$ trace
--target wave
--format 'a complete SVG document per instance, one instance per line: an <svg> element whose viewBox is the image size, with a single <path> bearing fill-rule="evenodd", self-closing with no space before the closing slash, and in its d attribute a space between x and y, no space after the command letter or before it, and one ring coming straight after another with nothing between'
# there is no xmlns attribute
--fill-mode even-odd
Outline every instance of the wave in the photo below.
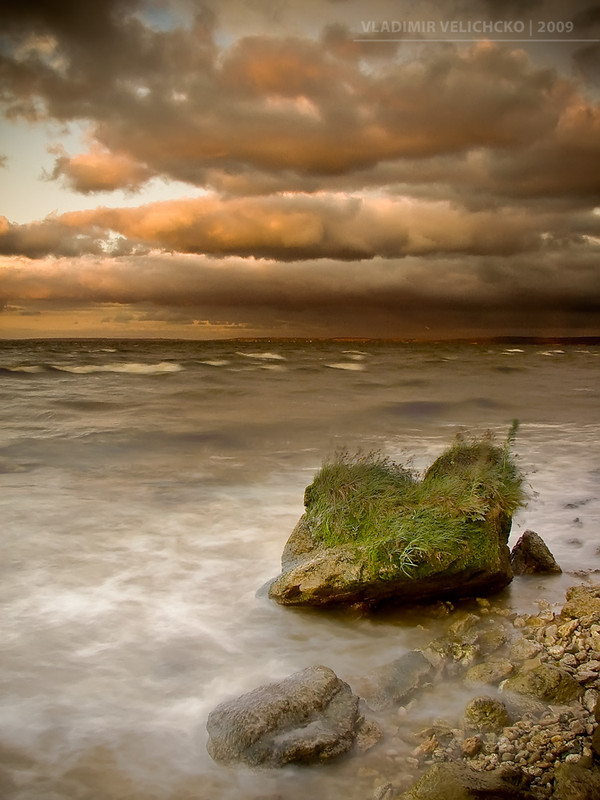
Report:
<svg viewBox="0 0 600 800"><path fill-rule="evenodd" d="M34 365L30 366L26 365L10 367L2 367L0 371L2 372L32 374L41 373L45 371L45 368L39 365Z"/></svg>
<svg viewBox="0 0 600 800"><path fill-rule="evenodd" d="M229 365L230 361L226 359L213 359L209 360L204 360L199 362L205 365L217 367Z"/></svg>
<svg viewBox="0 0 600 800"><path fill-rule="evenodd" d="M86 365L76 366L52 365L52 369L57 371L78 374L111 373L142 375L147 375L173 373L181 371L183 368L180 364L171 362L162 362L153 364L149 364L134 362L115 363L100 365Z"/></svg>
<svg viewBox="0 0 600 800"><path fill-rule="evenodd" d="M285 357L277 353L268 352L258 353L253 353L239 352L239 350L236 354L244 357L265 360L286 360Z"/></svg>
<svg viewBox="0 0 600 800"><path fill-rule="evenodd" d="M327 364L325 366L333 369L337 369L351 371L364 371L365 365L361 363L353 362L341 362L337 363Z"/></svg>

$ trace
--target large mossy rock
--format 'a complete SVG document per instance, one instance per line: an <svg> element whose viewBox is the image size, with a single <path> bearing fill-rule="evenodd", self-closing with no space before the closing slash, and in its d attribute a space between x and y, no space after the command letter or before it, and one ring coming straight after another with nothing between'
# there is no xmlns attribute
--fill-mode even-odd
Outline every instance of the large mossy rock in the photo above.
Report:
<svg viewBox="0 0 600 800"><path fill-rule="evenodd" d="M314 665L279 682L260 687L242 696L220 704L209 715L207 725L209 737L207 748L213 760L222 763L243 762L253 766L282 766L288 763L311 763L328 761L343 754L353 747L360 727L359 700L347 684L339 679L330 668Z"/></svg>
<svg viewBox="0 0 600 800"><path fill-rule="evenodd" d="M383 458L345 456L323 467L305 493L305 510L283 550L281 575L270 585L269 596L281 604L304 606L375 604L385 601L412 603L444 598L491 594L504 588L512 579L508 542L513 512L521 503L521 478L506 451L487 440L456 443L438 458L420 480L405 469Z"/></svg>

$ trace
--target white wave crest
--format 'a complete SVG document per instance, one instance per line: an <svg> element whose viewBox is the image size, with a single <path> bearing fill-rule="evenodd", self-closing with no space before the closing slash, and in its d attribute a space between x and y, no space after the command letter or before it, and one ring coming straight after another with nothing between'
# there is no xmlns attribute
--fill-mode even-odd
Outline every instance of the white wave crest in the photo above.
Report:
<svg viewBox="0 0 600 800"><path fill-rule="evenodd" d="M182 370L182 366L178 363L166 362L162 362L154 364L149 364L130 362L128 363L116 363L101 365L87 365L75 366L53 365L55 369L65 372L77 374L110 373L115 373L145 375L173 373L178 372Z"/></svg>
<svg viewBox="0 0 600 800"><path fill-rule="evenodd" d="M351 371L364 371L365 367L364 364L355 362L341 362L337 363L327 364L325 366L333 369L337 369Z"/></svg>
<svg viewBox="0 0 600 800"><path fill-rule="evenodd" d="M285 357L279 354L270 352L256 353L252 353L238 352L237 354L244 357L265 360L286 360Z"/></svg>

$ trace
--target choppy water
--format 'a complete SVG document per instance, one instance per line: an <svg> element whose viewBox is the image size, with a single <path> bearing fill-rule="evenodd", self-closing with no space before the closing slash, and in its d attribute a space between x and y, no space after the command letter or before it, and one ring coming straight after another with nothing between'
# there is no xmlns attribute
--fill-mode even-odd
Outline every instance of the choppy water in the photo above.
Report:
<svg viewBox="0 0 600 800"><path fill-rule="evenodd" d="M514 519L512 542L529 526L544 537L565 571L600 568L600 474L599 347L568 347L355 343L91 341L9 342L0 342L0 463L2 650L0 665L0 757L14 784L2 794L11 800L99 800L103 798L247 800L267 796L365 799L373 791L368 777L357 781L356 763L273 773L215 766L206 753L205 717L219 701L312 664L325 663L348 681L432 637L435 622L399 613L373 619L294 611L276 606L256 591L279 571L280 552L302 509L303 491L323 457L338 447L379 449L422 470L463 427L505 435L513 418L522 421L516 451L531 484L532 502ZM536 598L558 603L574 578L566 574L557 578L514 582L502 601L521 610L535 610ZM460 690L444 694L448 704L460 702Z"/></svg>

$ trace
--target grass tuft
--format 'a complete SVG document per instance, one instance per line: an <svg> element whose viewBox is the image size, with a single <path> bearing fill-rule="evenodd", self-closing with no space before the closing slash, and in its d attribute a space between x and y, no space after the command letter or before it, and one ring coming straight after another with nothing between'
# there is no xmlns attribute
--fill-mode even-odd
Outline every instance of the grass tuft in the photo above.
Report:
<svg viewBox="0 0 600 800"><path fill-rule="evenodd" d="M306 525L314 541L329 546L352 543L367 551L373 563L394 565L410 575L421 564L435 560L443 563L460 555L468 544L476 541L485 547L486 521L493 517L512 515L525 501L523 478L510 453L519 423L514 421L503 447L496 445L491 434L478 439L461 435L421 476L377 452L352 454L341 450L324 463L305 493Z"/></svg>

